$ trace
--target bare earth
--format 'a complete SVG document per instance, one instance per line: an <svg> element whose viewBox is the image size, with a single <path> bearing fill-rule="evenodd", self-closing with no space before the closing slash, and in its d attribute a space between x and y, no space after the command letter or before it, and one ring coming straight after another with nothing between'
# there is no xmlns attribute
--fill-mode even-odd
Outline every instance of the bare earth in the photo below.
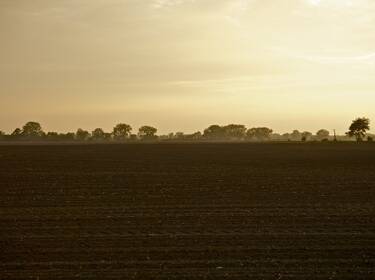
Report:
<svg viewBox="0 0 375 280"><path fill-rule="evenodd" d="M252 279L375 279L375 145L350 143L346 144L173 144L117 145L76 145L0 146L0 279Z"/></svg>

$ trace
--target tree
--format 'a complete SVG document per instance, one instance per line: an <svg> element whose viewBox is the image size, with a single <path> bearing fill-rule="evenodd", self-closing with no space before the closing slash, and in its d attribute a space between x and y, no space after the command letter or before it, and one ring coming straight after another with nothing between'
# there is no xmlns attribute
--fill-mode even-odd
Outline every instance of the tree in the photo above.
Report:
<svg viewBox="0 0 375 280"><path fill-rule="evenodd" d="M222 131L226 139L243 139L246 135L246 128L244 125L236 124L230 124L222 127Z"/></svg>
<svg viewBox="0 0 375 280"><path fill-rule="evenodd" d="M59 134L56 132L48 132L46 135L46 139L49 140L54 141L59 140Z"/></svg>
<svg viewBox="0 0 375 280"><path fill-rule="evenodd" d="M153 140L157 138L156 133L157 133L157 129L153 127L149 126L143 126L139 128L139 130L138 134L141 140Z"/></svg>
<svg viewBox="0 0 375 280"><path fill-rule="evenodd" d="M14 136L20 136L22 132L23 131L19 128L16 128L12 133L11 135Z"/></svg>
<svg viewBox="0 0 375 280"><path fill-rule="evenodd" d="M175 139L179 140L183 140L185 138L185 134L182 132L176 132L174 136Z"/></svg>
<svg viewBox="0 0 375 280"><path fill-rule="evenodd" d="M20 128L16 128L11 134L11 139L15 140L20 138L22 133L22 130Z"/></svg>
<svg viewBox="0 0 375 280"><path fill-rule="evenodd" d="M102 128L96 128L93 132L92 130L92 135L91 139L97 141L104 140L105 138L105 133Z"/></svg>
<svg viewBox="0 0 375 280"><path fill-rule="evenodd" d="M330 135L329 131L325 129L319 129L321 130L317 131L316 136L317 136L317 140L321 141L325 139L328 140L328 139Z"/></svg>
<svg viewBox="0 0 375 280"><path fill-rule="evenodd" d="M209 139L218 139L223 138L224 134L223 132L223 128L221 126L217 125L212 125L210 126L204 130L203 137Z"/></svg>
<svg viewBox="0 0 375 280"><path fill-rule="evenodd" d="M365 136L367 131L370 130L370 120L367 118L358 118L354 120L353 120L351 126L350 124L349 130L346 134L351 137L355 136L354 137L356 138L357 142L362 141Z"/></svg>
<svg viewBox="0 0 375 280"><path fill-rule="evenodd" d="M252 128L248 130L247 130L246 134L249 139L257 140L260 141L269 140L271 135L273 131L272 129L265 127L259 127L257 128Z"/></svg>
<svg viewBox="0 0 375 280"><path fill-rule="evenodd" d="M174 139L174 133L172 132L168 134L167 137L168 140Z"/></svg>
<svg viewBox="0 0 375 280"><path fill-rule="evenodd" d="M44 133L41 126L38 122L29 122L24 125L21 133L22 135L23 136L27 138L38 138L43 136L44 134Z"/></svg>
<svg viewBox="0 0 375 280"><path fill-rule="evenodd" d="M274 140L278 141L283 140L283 136L281 134L277 133L272 133L270 136L270 140Z"/></svg>
<svg viewBox="0 0 375 280"><path fill-rule="evenodd" d="M80 128L79 128L76 133L75 136L76 139L80 141L85 141L89 139L90 138L90 134L89 132L84 130Z"/></svg>
<svg viewBox="0 0 375 280"><path fill-rule="evenodd" d="M58 135L59 139L59 140L64 141L74 141L75 137L75 133L69 132L67 133L61 133Z"/></svg>
<svg viewBox="0 0 375 280"><path fill-rule="evenodd" d="M310 140L311 136L312 138L312 133L307 131L306 131L301 134L302 138L301 140L304 142Z"/></svg>
<svg viewBox="0 0 375 280"><path fill-rule="evenodd" d="M202 138L202 134L199 130L198 132L196 132L190 135L190 138L194 140L198 140Z"/></svg>
<svg viewBox="0 0 375 280"><path fill-rule="evenodd" d="M105 132L103 136L103 139L107 141L110 141L112 138L112 133L107 133Z"/></svg>
<svg viewBox="0 0 375 280"><path fill-rule="evenodd" d="M281 138L282 136L282 140L287 141L291 141L290 137L291 139L290 135L291 137L290 133L286 133L282 134Z"/></svg>
<svg viewBox="0 0 375 280"><path fill-rule="evenodd" d="M113 129L113 131L112 133L115 140L124 140L129 138L132 128L130 125L122 123L119 123L121 124L117 124Z"/></svg>
<svg viewBox="0 0 375 280"><path fill-rule="evenodd" d="M302 139L302 135L298 130L294 130L290 135L291 140L294 141L301 141Z"/></svg>

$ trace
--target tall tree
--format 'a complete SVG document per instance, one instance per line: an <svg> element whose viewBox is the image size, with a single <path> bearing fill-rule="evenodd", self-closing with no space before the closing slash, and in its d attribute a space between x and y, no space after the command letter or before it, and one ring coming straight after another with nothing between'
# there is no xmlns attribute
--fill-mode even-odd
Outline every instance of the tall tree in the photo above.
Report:
<svg viewBox="0 0 375 280"><path fill-rule="evenodd" d="M132 130L132 128L130 125L122 123L119 124L118 124L113 128L113 132L112 133L115 140L124 140L128 138L129 138L130 134Z"/></svg>
<svg viewBox="0 0 375 280"><path fill-rule="evenodd" d="M22 133L21 133L23 137L30 138L38 138L43 136L44 134L44 133L41 126L38 122L28 122L23 126Z"/></svg>
<svg viewBox="0 0 375 280"><path fill-rule="evenodd" d="M106 136L105 137L105 133L102 128L97 128L93 130L91 135L92 135L91 139L97 141L104 140Z"/></svg>
<svg viewBox="0 0 375 280"><path fill-rule="evenodd" d="M143 126L139 128L138 136L139 134L140 139L145 140L153 140L157 139L156 132L157 134L157 129L151 126Z"/></svg>
<svg viewBox="0 0 375 280"><path fill-rule="evenodd" d="M218 139L223 138L224 134L224 131L222 127L218 125L212 125L210 126L204 130L203 135L204 138L211 139Z"/></svg>
<svg viewBox="0 0 375 280"><path fill-rule="evenodd" d="M353 120L351 126L350 124L349 130L347 133L348 136L352 137L354 136L358 142L363 140L363 139L366 135L366 133L369 129L370 131L370 120L367 118L358 118L354 120Z"/></svg>
<svg viewBox="0 0 375 280"><path fill-rule="evenodd" d="M273 131L272 129L265 127L259 127L255 128L251 128L247 130L246 134L248 139L253 140L262 141L269 140L271 135Z"/></svg>
<svg viewBox="0 0 375 280"><path fill-rule="evenodd" d="M246 128L244 125L236 124L230 124L223 127L222 128L225 138L230 139L243 139L246 135Z"/></svg>
<svg viewBox="0 0 375 280"><path fill-rule="evenodd" d="M76 133L75 136L76 139L80 141L85 141L89 139L90 137L90 133L87 131L80 128L79 128Z"/></svg>

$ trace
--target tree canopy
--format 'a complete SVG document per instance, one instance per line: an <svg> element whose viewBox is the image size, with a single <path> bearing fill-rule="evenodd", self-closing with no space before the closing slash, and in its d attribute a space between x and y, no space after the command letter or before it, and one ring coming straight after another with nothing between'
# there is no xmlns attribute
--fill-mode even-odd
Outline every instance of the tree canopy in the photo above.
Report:
<svg viewBox="0 0 375 280"><path fill-rule="evenodd" d="M330 135L329 131L325 129L319 129L321 130L317 131L316 135L318 139L316 140L321 140L328 139Z"/></svg>
<svg viewBox="0 0 375 280"><path fill-rule="evenodd" d="M21 134L26 137L31 138L36 138L41 137L45 134L44 133L41 126L38 122L28 122L23 126Z"/></svg>
<svg viewBox="0 0 375 280"><path fill-rule="evenodd" d="M351 126L350 124L349 130L347 133L347 135L351 137L355 137L358 142L364 140L362 139L366 136L366 132L369 130L370 130L370 120L367 118L358 118L354 120L353 120Z"/></svg>
<svg viewBox="0 0 375 280"><path fill-rule="evenodd" d="M92 136L92 140L96 140L97 141L106 139L105 138L105 133L103 129L101 128L97 128L93 130L91 134Z"/></svg>
<svg viewBox="0 0 375 280"><path fill-rule="evenodd" d="M152 140L158 138L156 137L157 129L151 126L143 126L139 128L138 136L139 136L141 140Z"/></svg>
<svg viewBox="0 0 375 280"><path fill-rule="evenodd" d="M89 139L91 135L90 134L89 132L80 128L79 128L76 133L76 139L79 140L84 141Z"/></svg>
<svg viewBox="0 0 375 280"><path fill-rule="evenodd" d="M132 128L130 125L122 123L118 124L113 128L112 136L113 135L114 140L124 140L128 138L129 138L130 134L131 134Z"/></svg>
<svg viewBox="0 0 375 280"><path fill-rule="evenodd" d="M223 128L221 126L217 125L212 125L210 126L204 130L203 137L205 137L207 139L220 139L222 137L223 133Z"/></svg>
<svg viewBox="0 0 375 280"><path fill-rule="evenodd" d="M273 131L272 129L265 127L259 127L257 128L252 128L248 130L247 130L246 134L249 139L257 140L260 141L269 140L271 135Z"/></svg>

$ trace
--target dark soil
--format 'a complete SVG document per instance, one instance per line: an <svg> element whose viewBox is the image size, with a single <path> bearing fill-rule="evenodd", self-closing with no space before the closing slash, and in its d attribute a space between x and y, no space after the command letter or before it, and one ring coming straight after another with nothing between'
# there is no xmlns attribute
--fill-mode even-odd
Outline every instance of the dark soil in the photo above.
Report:
<svg viewBox="0 0 375 280"><path fill-rule="evenodd" d="M375 145L350 143L346 144L170 144L118 145L76 145L0 146L0 279L244 279L375 279Z"/></svg>

